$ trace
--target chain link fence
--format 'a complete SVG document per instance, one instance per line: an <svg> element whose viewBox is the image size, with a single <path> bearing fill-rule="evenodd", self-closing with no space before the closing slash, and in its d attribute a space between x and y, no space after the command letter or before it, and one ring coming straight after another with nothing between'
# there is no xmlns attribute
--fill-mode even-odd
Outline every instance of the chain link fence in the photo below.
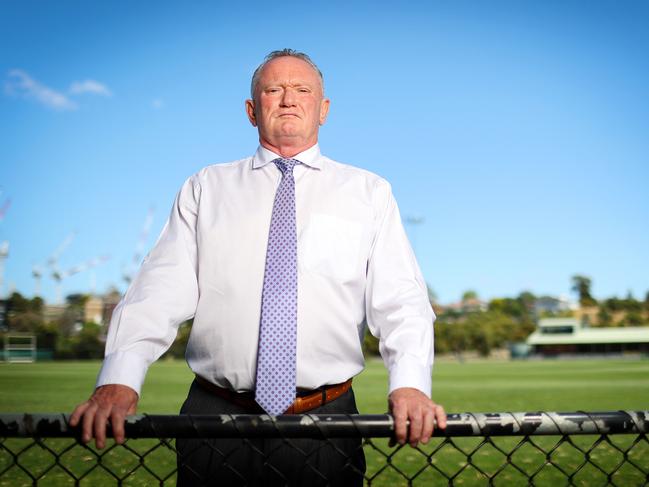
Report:
<svg viewBox="0 0 649 487"><path fill-rule="evenodd" d="M209 446L213 438L239 438L242 447L258 457L257 466L242 467L235 462L236 453L212 448L211 462L219 464L230 480L226 482L220 474L194 479L189 485L343 485L311 467L309 462L323 448L343 454L333 443L333 438L355 438L365 454L367 470L355 472L365 486L497 485L502 486L529 485L638 486L649 485L649 411L619 411L613 412L466 413L449 415L447 430L437 432L429 444L413 448L406 446L389 447L388 442L393 433L393 418L388 415L304 415L272 417L260 415L174 416L143 415L128 417L126 424L127 441L122 445L111 444L101 451L78 441L79 430L68 427L68 415L0 414L0 486L97 486L122 485L127 486L176 485L179 466L183 468L188 458L177 458L175 442L190 438L199 439ZM288 467L274 463L276 450L263 447L274 440L280 449L295 449L304 460ZM341 457L342 467L354 470L354 466ZM303 447L306 439L316 446L311 449Z"/></svg>

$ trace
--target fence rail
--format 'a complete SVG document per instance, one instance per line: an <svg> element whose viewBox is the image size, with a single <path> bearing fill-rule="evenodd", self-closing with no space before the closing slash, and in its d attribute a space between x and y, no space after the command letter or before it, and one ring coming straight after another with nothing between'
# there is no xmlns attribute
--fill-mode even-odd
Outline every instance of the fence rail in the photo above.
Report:
<svg viewBox="0 0 649 487"><path fill-rule="evenodd" d="M322 415L312 414L272 417L264 415L182 415L178 416L140 415L128 417L125 425L127 441L123 446L111 445L103 451L79 442L79 428L70 428L66 414L0 414L0 486L41 485L176 485L177 465L182 465L183 458L176 459L176 440L200 439L235 477L231 485L256 484L252 475L261 475L267 467L275 477L271 485L298 485L303 482L273 466L274 457L258 445L278 438L282 447L299 451L307 465L313 455L304 445L327 444L337 438L361 438L368 469L362 473L365 485L589 485L649 486L649 411L609 411L605 412L563 412L477 413L449 414L447 429L435 431L435 438L427 446L390 448L388 442L395 430L391 415ZM219 450L212 442L215 438L240 438L242 447L261 457L259 471L240 471L228 464L236 455ZM329 480L318 471L309 485L328 485ZM207 485L215 478L211 475L201 479Z"/></svg>

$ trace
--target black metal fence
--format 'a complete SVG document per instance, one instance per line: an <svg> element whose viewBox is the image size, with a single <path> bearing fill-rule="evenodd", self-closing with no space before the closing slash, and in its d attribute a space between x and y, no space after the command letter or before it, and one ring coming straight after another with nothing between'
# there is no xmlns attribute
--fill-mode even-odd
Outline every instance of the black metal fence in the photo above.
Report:
<svg viewBox="0 0 649 487"><path fill-rule="evenodd" d="M339 465L362 478L366 486L433 485L574 485L595 486L599 485L638 486L649 485L649 411L619 411L615 412L525 413L472 413L450 414L447 429L437 432L429 444L416 447L390 447L387 442L393 434L393 418L388 415L306 415L271 417L263 415L165 416L144 415L128 417L126 424L127 441L122 445L112 444L102 450L78 442L78 429L69 428L67 415L0 414L0 487L31 485L59 486L70 485L92 486L113 485L176 485L179 466L182 472L189 459L176 456L176 443L189 438L199 439L210 451L210 462L219 465L220 470L197 476L188 485L305 485L344 484L313 467L311 461L325 449L344 457L343 451L334 444L334 439L355 438L365 454L367 468L362 472L344 458L338 459ZM238 438L242 448L260 461L242 468L238 452L222 450L211 441L216 438ZM299 460L288 467L274 463L277 451L295 450Z"/></svg>

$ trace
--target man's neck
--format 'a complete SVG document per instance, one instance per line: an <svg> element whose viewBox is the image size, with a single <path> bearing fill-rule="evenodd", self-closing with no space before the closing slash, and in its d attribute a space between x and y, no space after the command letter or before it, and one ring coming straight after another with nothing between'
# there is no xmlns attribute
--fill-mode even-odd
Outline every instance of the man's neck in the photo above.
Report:
<svg viewBox="0 0 649 487"><path fill-rule="evenodd" d="M300 145L296 145L293 143L288 143L284 144L280 142L276 144L273 144L265 140L260 139L260 145L265 148L285 158L291 158L300 153L303 152L312 147L317 143L317 140L313 141L309 143Z"/></svg>

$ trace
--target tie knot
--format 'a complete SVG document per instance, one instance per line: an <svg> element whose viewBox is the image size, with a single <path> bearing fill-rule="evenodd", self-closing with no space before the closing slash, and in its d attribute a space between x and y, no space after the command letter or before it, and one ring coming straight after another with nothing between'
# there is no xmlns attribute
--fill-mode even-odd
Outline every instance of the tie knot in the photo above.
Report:
<svg viewBox="0 0 649 487"><path fill-rule="evenodd" d="M293 167L301 162L295 159L277 158L271 162L275 163L282 173L284 175L288 175L286 174L292 175Z"/></svg>

